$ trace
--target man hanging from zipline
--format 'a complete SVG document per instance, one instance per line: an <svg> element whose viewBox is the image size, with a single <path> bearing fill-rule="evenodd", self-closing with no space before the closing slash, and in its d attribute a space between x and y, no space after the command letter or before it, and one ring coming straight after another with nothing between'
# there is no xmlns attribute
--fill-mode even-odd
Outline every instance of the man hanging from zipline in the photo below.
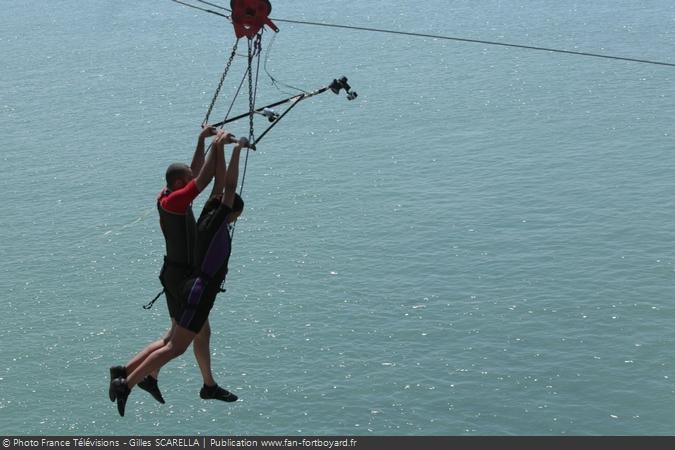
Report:
<svg viewBox="0 0 675 450"><path fill-rule="evenodd" d="M237 219L243 210L244 202L236 192L239 169L240 150L247 145L246 139L240 140L233 148L229 166L225 164L224 145L232 140L232 135L219 131L204 168L212 161L215 167L215 183L214 190L223 185L222 197L219 201L212 199L206 204L197 224L197 237L194 249L194 267L193 276L182 283L181 296L181 310L174 315L175 326L167 341L161 340L149 345L127 365L126 373L121 373L111 381L109 393L112 400L116 400L119 414L124 416L126 402L132 388L145 380L147 376L157 371L167 363L181 355L200 333L208 322L208 316L228 270L228 262L231 250L231 241L229 225ZM207 398L214 393L206 383L199 395ZM226 401L235 401L237 397L221 388Z"/></svg>

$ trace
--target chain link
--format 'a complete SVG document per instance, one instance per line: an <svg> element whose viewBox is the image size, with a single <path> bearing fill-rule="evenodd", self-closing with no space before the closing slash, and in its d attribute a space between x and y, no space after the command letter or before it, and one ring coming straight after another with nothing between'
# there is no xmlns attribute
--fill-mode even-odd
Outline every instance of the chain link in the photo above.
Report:
<svg viewBox="0 0 675 450"><path fill-rule="evenodd" d="M253 54L252 39L249 39L248 44L248 74L249 96L249 143L252 144L254 143L254 113L255 109L254 100L253 81L252 76ZM258 35L258 40L260 39L260 35Z"/></svg>
<svg viewBox="0 0 675 450"><path fill-rule="evenodd" d="M208 109L204 120L201 126L207 126L210 116L220 92L225 79L229 71L231 65L236 54L237 49L239 41L240 40L236 40L234 45L230 56L227 62L224 70L222 74L216 90Z"/></svg>

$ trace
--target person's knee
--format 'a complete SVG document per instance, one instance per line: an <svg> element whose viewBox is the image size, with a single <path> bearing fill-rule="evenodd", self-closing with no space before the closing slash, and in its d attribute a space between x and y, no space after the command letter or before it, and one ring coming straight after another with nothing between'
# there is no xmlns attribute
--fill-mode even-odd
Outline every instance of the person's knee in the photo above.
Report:
<svg viewBox="0 0 675 450"><path fill-rule="evenodd" d="M163 340L164 345L167 345L170 341L174 333L175 327L175 322L172 318L172 324L170 328L165 335L162 340Z"/></svg>
<svg viewBox="0 0 675 450"><path fill-rule="evenodd" d="M197 334L192 331L177 325L173 332L170 341L165 347L170 354L172 359L182 355L187 350Z"/></svg>
<svg viewBox="0 0 675 450"><path fill-rule="evenodd" d="M173 330L169 330L162 340L163 340L164 345L167 345L171 340L173 334Z"/></svg>
<svg viewBox="0 0 675 450"><path fill-rule="evenodd" d="M189 345L189 342L186 346L184 344L172 341L169 341L166 346L170 354L172 359L181 356L187 349Z"/></svg>

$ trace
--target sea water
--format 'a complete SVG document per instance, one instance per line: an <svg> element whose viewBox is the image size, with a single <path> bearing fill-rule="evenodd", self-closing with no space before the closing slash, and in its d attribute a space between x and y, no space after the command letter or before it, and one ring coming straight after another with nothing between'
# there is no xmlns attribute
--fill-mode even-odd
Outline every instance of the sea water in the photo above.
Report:
<svg viewBox="0 0 675 450"><path fill-rule="evenodd" d="M4 321L0 331L0 432L7 434L279 435L284 434L413 435L663 435L675 433L674 343L675 219L675 70L670 67L445 40L278 23L281 30L268 53L272 33L264 33L262 65L278 81L312 91L345 74L359 96L354 102L329 92L300 103L248 156L243 196L248 207L236 227L226 293L219 296L211 314L213 371L218 382L241 397L234 405L200 400L201 379L191 349L160 371L160 386L168 403L160 406L145 391L133 390L123 419L108 398L108 366L124 363L149 342L163 335L169 322L163 297L149 312L140 308L161 289L157 277L165 248L154 205L168 163L189 162L202 121L234 41L231 25L223 18L166 1L1 1L0 31L1 246L0 277ZM273 17L380 28L675 62L675 5L672 1L440 1L417 2L292 0L273 2ZM243 40L212 117L221 120L244 71L246 46ZM270 103L297 92L280 84L276 88L261 67L257 104ZM244 120L230 126L235 135L248 134ZM246 112L246 98L235 103L236 112Z"/></svg>

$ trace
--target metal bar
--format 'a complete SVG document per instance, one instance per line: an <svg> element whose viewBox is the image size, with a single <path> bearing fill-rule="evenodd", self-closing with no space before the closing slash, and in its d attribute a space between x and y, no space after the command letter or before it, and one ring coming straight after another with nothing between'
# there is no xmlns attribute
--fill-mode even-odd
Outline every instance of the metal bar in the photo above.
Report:
<svg viewBox="0 0 675 450"><path fill-rule="evenodd" d="M253 113L261 113L264 109L268 108L272 108L295 100L297 104L297 102L304 99L323 93L331 88L327 86L312 92L303 94L299 94L276 102L256 109ZM247 112L212 125L211 126L215 127L219 127L228 123L236 121L249 116L250 113Z"/></svg>
<svg viewBox="0 0 675 450"><path fill-rule="evenodd" d="M288 107L286 111L279 116L261 135L257 137L251 148L256 149L256 146L268 132L278 124L280 120L298 104L305 98L303 97L292 104Z"/></svg>

